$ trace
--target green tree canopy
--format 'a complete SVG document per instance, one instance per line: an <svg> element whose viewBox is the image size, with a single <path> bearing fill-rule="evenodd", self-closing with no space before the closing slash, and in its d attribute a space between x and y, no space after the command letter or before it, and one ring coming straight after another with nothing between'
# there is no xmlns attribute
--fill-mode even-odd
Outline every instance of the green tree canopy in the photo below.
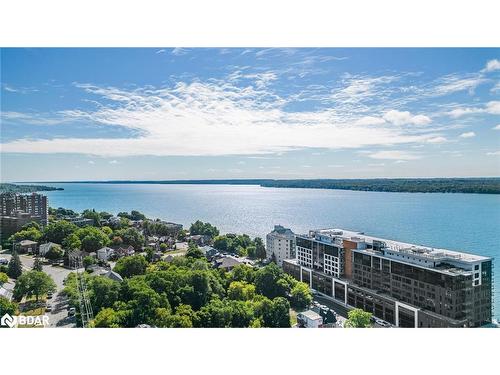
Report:
<svg viewBox="0 0 500 375"><path fill-rule="evenodd" d="M133 276L145 274L148 263L146 259L141 255L136 255L132 256L124 257L118 260L114 268L114 271L121 275L121 276L125 278L129 278Z"/></svg>
<svg viewBox="0 0 500 375"><path fill-rule="evenodd" d="M87 226L86 227L80 228L74 233L77 237L71 237L72 242L71 246L76 246L79 240L81 245L81 249L87 252L94 252L103 247L108 245L110 241L108 236L102 231L98 228ZM67 247L69 248L76 249L73 247ZM78 238L78 241L75 239ZM69 243L66 244L70 245Z"/></svg>
<svg viewBox="0 0 500 375"><path fill-rule="evenodd" d="M41 239L42 235L42 233L40 230L33 227L29 227L31 228L23 230L17 232L9 237L9 242L14 243L24 240L29 240L37 242Z"/></svg>
<svg viewBox="0 0 500 375"><path fill-rule="evenodd" d="M0 296L0 316L3 316L4 314L15 315L18 309L18 305L15 303L8 300L7 298Z"/></svg>
<svg viewBox="0 0 500 375"><path fill-rule="evenodd" d="M15 287L14 286L13 297L17 300L21 300L25 296L30 297L35 295L37 302L40 296L49 292L53 292L56 290L56 286L54 282L50 276L43 272L37 271L29 271L24 273L17 279Z"/></svg>
<svg viewBox="0 0 500 375"><path fill-rule="evenodd" d="M308 285L302 282L297 282L291 291L291 305L299 309L307 308L311 304L313 299L310 289Z"/></svg>
<svg viewBox="0 0 500 375"><path fill-rule="evenodd" d="M47 252L45 255L45 258L53 260L61 259L64 255L64 251L62 250L61 246L57 245L53 245Z"/></svg>
<svg viewBox="0 0 500 375"><path fill-rule="evenodd" d="M209 222L205 223L199 220L197 220L197 221L191 224L190 229L189 231L191 235L207 235L213 238L219 235L219 230L214 226L212 226Z"/></svg>
<svg viewBox="0 0 500 375"><path fill-rule="evenodd" d="M372 314L361 309L357 308L348 312L348 318L344 326L354 328L366 328L371 327L371 320Z"/></svg>
<svg viewBox="0 0 500 375"><path fill-rule="evenodd" d="M129 245L135 249L140 250L143 246L145 242L145 238L137 229L133 228L129 228L125 229L116 230L113 235L118 236L122 239L123 244L128 246Z"/></svg>
<svg viewBox="0 0 500 375"><path fill-rule="evenodd" d="M22 265L21 261L17 252L13 252L12 256L8 264L8 268L7 273L10 278L17 279L22 273Z"/></svg>
<svg viewBox="0 0 500 375"><path fill-rule="evenodd" d="M58 244L62 244L65 239L70 235L75 232L78 228L77 226L65 220L61 220L50 224L45 228L43 233L43 237L46 241L53 242Z"/></svg>
<svg viewBox="0 0 500 375"><path fill-rule="evenodd" d="M0 272L0 285L1 287L4 283L8 282L8 275L6 273Z"/></svg>

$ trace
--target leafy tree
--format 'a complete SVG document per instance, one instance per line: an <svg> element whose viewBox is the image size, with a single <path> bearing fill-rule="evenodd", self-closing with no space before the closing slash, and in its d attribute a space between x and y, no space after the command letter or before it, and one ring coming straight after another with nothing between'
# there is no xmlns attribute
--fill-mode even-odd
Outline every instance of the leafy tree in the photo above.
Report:
<svg viewBox="0 0 500 375"><path fill-rule="evenodd" d="M289 288L289 285L283 274L283 271L274 263L270 263L270 264L260 269L256 272L255 279L255 284L257 293L261 294L271 299L280 296L286 296Z"/></svg>
<svg viewBox="0 0 500 375"><path fill-rule="evenodd" d="M201 310L197 313L195 321L196 325L200 327L220 328L229 327L231 323L232 319L232 311L231 306L220 299L216 298L211 300L207 305L203 306Z"/></svg>
<svg viewBox="0 0 500 375"><path fill-rule="evenodd" d="M7 298L0 296L0 316L3 316L4 314L15 315L18 309L18 305L15 303L8 300Z"/></svg>
<svg viewBox="0 0 500 375"><path fill-rule="evenodd" d="M297 307L295 308L302 309L308 307L311 303L313 298L308 285L302 282L298 282L291 290L291 302L292 306Z"/></svg>
<svg viewBox="0 0 500 375"><path fill-rule="evenodd" d="M119 236L114 236L112 239L112 245L115 246L121 246L123 243L123 239Z"/></svg>
<svg viewBox="0 0 500 375"><path fill-rule="evenodd" d="M103 247L108 245L110 241L107 235L102 231L98 228L88 226L78 229L75 233L81 243L81 249L87 252L94 252ZM75 244L77 243L75 240Z"/></svg>
<svg viewBox="0 0 500 375"><path fill-rule="evenodd" d="M255 257L259 259L265 259L266 257L266 252L264 244L261 238L260 237L256 237L254 240L255 248Z"/></svg>
<svg viewBox="0 0 500 375"><path fill-rule="evenodd" d="M190 242L188 246L188 251L187 249L186 255L187 257L199 259L204 257L204 255L203 253L195 243L191 242Z"/></svg>
<svg viewBox="0 0 500 375"><path fill-rule="evenodd" d="M43 266L41 261L39 257L35 257L35 258L32 270L39 271L43 271Z"/></svg>
<svg viewBox="0 0 500 375"><path fill-rule="evenodd" d="M249 283L253 283L255 276L255 269L245 264L241 264L234 267L231 272L227 273L228 277L229 277L230 281L243 281Z"/></svg>
<svg viewBox="0 0 500 375"><path fill-rule="evenodd" d="M146 220L146 216L140 212L135 210L132 210L130 215L130 219L135 220L133 221Z"/></svg>
<svg viewBox="0 0 500 375"><path fill-rule="evenodd" d="M60 259L64 256L64 253L60 245L53 245L47 252L44 257L51 260L55 260Z"/></svg>
<svg viewBox="0 0 500 375"><path fill-rule="evenodd" d="M168 248L167 244L163 243L161 243L160 246L160 251L165 252Z"/></svg>
<svg viewBox="0 0 500 375"><path fill-rule="evenodd" d="M114 267L114 271L121 275L121 276L125 278L129 278L133 276L145 274L148 263L145 258L141 255L133 255L135 256L124 257L119 259Z"/></svg>
<svg viewBox="0 0 500 375"><path fill-rule="evenodd" d="M105 308L98 312L94 320L94 327L99 328L117 328L121 326L120 314L111 308Z"/></svg>
<svg viewBox="0 0 500 375"><path fill-rule="evenodd" d="M108 220L109 219L113 216L112 214L105 211L103 211L98 214L100 215L102 219Z"/></svg>
<svg viewBox="0 0 500 375"><path fill-rule="evenodd" d="M74 233L79 228L75 225L65 220L61 220L50 224L44 229L43 236L44 239L49 242L53 242L58 244L62 244L65 239L70 235Z"/></svg>
<svg viewBox="0 0 500 375"><path fill-rule="evenodd" d="M30 228L25 230L22 230L14 234L9 237L9 242L14 243L24 240L29 240L37 242L41 239L42 235L41 231L33 227Z"/></svg>
<svg viewBox="0 0 500 375"><path fill-rule="evenodd" d="M254 311L251 302L237 301L229 301L229 306L230 304L232 314L231 318L231 322L230 327L238 327L240 328L249 327L251 323L254 316Z"/></svg>
<svg viewBox="0 0 500 375"><path fill-rule="evenodd" d="M191 224L190 229L189 231L191 235L207 235L213 238L219 235L219 230L214 226L212 226L209 222L205 223L199 220L195 221L197 222Z"/></svg>
<svg viewBox="0 0 500 375"><path fill-rule="evenodd" d="M372 314L361 309L357 308L348 312L348 318L345 323L344 327L357 328L366 328L371 327L371 320Z"/></svg>
<svg viewBox="0 0 500 375"><path fill-rule="evenodd" d="M115 235L121 237L123 244L128 246L129 245L133 247L135 249L141 249L144 244L145 240L144 236L136 229L134 228L126 228L128 229L123 229L115 231Z"/></svg>
<svg viewBox="0 0 500 375"><path fill-rule="evenodd" d="M231 248L232 242L227 236L218 236L214 238L214 240L213 247L223 252L227 252Z"/></svg>
<svg viewBox="0 0 500 375"><path fill-rule="evenodd" d="M56 286L54 282L51 277L47 274L43 272L37 271L29 271L24 273L17 279L16 284L14 288L13 295L16 300L21 300L23 296L31 297L33 294L38 302L40 296L49 292L53 292L56 290Z"/></svg>
<svg viewBox="0 0 500 375"><path fill-rule="evenodd" d="M62 243L65 249L72 250L80 249L82 245L81 241L77 234L73 233L64 239Z"/></svg>
<svg viewBox="0 0 500 375"><path fill-rule="evenodd" d="M96 259L90 256L85 256L83 259L83 264L84 268L87 268L97 263Z"/></svg>
<svg viewBox="0 0 500 375"><path fill-rule="evenodd" d="M93 225L97 227L100 227L101 225L100 220L101 222L102 218L98 212L97 212L93 209L91 210L87 209L82 212L82 216L87 219L92 219L93 221Z"/></svg>
<svg viewBox="0 0 500 375"><path fill-rule="evenodd" d="M22 273L22 265L21 261L17 252L13 252L10 260L8 264L8 269L7 273L10 278L17 279Z"/></svg>
<svg viewBox="0 0 500 375"><path fill-rule="evenodd" d="M109 238L112 238L113 234L113 229L108 226L103 226L100 228L102 232L106 234Z"/></svg>
<svg viewBox="0 0 500 375"><path fill-rule="evenodd" d="M0 285L1 287L4 283L8 282L8 275L6 273L0 272Z"/></svg>
<svg viewBox="0 0 500 375"><path fill-rule="evenodd" d="M35 221L32 221L22 226L21 230L28 230L33 228L39 231L42 229L39 223Z"/></svg>
<svg viewBox="0 0 500 375"><path fill-rule="evenodd" d="M285 298L281 297L277 297L272 300L264 297L261 301L258 302L256 308L259 313L262 317L262 325L266 327L274 327L278 328L283 327L290 327L290 318L289 311L290 307L289 303Z"/></svg>
<svg viewBox="0 0 500 375"><path fill-rule="evenodd" d="M253 245L251 245L246 248L247 256L250 258L256 258L256 247Z"/></svg>
<svg viewBox="0 0 500 375"><path fill-rule="evenodd" d="M91 282L89 284L89 296L91 304L95 312L97 312L104 308L112 307L115 302L119 300L120 294L120 283L103 276L97 276L91 278Z"/></svg>
<svg viewBox="0 0 500 375"><path fill-rule="evenodd" d="M148 262L153 262L154 254L155 252L153 248L151 247L147 247L144 249L146 253L146 258Z"/></svg>
<svg viewBox="0 0 500 375"><path fill-rule="evenodd" d="M193 323L194 313L190 305L179 305L176 310L175 314L170 316L169 323L169 327L176 328L189 328L193 327Z"/></svg>
<svg viewBox="0 0 500 375"><path fill-rule="evenodd" d="M254 285L239 281L234 281L229 285L228 292L228 298L235 300L239 300L243 301L252 300L255 295L255 287Z"/></svg>

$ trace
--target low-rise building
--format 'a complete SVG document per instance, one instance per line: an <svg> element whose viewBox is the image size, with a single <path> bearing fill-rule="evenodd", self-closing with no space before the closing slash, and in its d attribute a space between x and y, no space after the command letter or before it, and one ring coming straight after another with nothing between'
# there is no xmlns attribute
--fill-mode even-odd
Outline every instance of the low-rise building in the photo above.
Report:
<svg viewBox="0 0 500 375"><path fill-rule="evenodd" d="M36 254L37 252L37 247L38 243L34 241L28 240L22 240L17 244L16 249L17 250L21 253Z"/></svg>
<svg viewBox="0 0 500 375"><path fill-rule="evenodd" d="M41 244L39 247L39 255L44 256L55 246L61 247L61 245L51 242L46 242L48 243Z"/></svg>
<svg viewBox="0 0 500 375"><path fill-rule="evenodd" d="M104 261L108 261L115 253L115 250L109 247L104 247L102 248L97 250L96 255L97 259Z"/></svg>
<svg viewBox="0 0 500 375"><path fill-rule="evenodd" d="M266 235L266 257L269 259L274 259L279 266L281 267L283 263L283 260L295 258L295 234L291 230L280 225L275 225L274 230Z"/></svg>
<svg viewBox="0 0 500 375"><path fill-rule="evenodd" d="M323 324L323 318L317 313L311 310L306 310L308 311L301 312L297 314L297 322L299 326L299 327L310 328L320 328Z"/></svg>

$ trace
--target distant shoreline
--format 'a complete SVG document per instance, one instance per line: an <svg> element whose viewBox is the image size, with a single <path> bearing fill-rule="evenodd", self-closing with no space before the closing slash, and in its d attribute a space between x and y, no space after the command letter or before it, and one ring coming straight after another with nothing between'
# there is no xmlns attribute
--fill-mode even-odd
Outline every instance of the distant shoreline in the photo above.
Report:
<svg viewBox="0 0 500 375"><path fill-rule="evenodd" d="M483 178L386 178L364 179L291 179L287 180L265 179L239 179L175 180L118 180L96 181L70 181L36 182L46 184L86 183L113 184L160 184L171 185L175 184L196 185L256 185L264 187L332 189L342 190L388 192L427 193L455 193L478 194L500 194L500 177L485 177Z"/></svg>

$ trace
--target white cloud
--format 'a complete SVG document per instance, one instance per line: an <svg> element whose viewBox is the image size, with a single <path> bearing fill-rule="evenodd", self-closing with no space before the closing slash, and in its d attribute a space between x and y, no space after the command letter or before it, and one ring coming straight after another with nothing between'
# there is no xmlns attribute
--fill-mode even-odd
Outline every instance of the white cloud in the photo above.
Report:
<svg viewBox="0 0 500 375"><path fill-rule="evenodd" d="M94 161L90 160L89 159L88 164L94 165L96 163Z"/></svg>
<svg viewBox="0 0 500 375"><path fill-rule="evenodd" d="M376 125L381 125L385 123L386 121L382 118L370 116L365 116L355 122L355 125L363 126Z"/></svg>
<svg viewBox="0 0 500 375"><path fill-rule="evenodd" d="M385 163L369 163L368 166L371 167L381 167L385 166Z"/></svg>
<svg viewBox="0 0 500 375"><path fill-rule="evenodd" d="M486 108L486 112L490 114L500 114L500 101L491 101L487 103Z"/></svg>
<svg viewBox="0 0 500 375"><path fill-rule="evenodd" d="M485 72L490 72L498 70L500 70L500 60L496 59L494 59L488 61L484 69L482 70Z"/></svg>
<svg viewBox="0 0 500 375"><path fill-rule="evenodd" d="M496 83L490 90L492 92L497 93L495 92L500 91L500 81Z"/></svg>
<svg viewBox="0 0 500 375"><path fill-rule="evenodd" d="M437 81L437 83L428 93L432 95L439 96L446 95L461 91L468 91L472 94L477 86L488 81L482 75L478 74L474 74L466 76L462 76L453 74L443 77Z"/></svg>
<svg viewBox="0 0 500 375"><path fill-rule="evenodd" d="M109 161L109 164L116 164L120 163L116 160L113 160Z"/></svg>
<svg viewBox="0 0 500 375"><path fill-rule="evenodd" d="M176 47L170 52L174 55L179 56L187 54L188 50L180 47Z"/></svg>
<svg viewBox="0 0 500 375"><path fill-rule="evenodd" d="M2 144L2 152L45 153L78 153L113 157L140 155L260 155L307 148L341 149L380 145L423 143L436 136L428 133L408 132L404 129L396 129L388 124L375 127L361 125L338 117L336 112L328 109L302 112L285 111L283 107L286 101L271 92L249 86L239 87L225 81L212 80L207 82L178 83L174 87L157 89L149 87L129 90L85 84L76 85L87 92L103 99L94 111L69 110L61 112L67 120L76 121L83 120L103 126L118 126L132 131L133 135L122 138L91 138L20 139ZM410 116L408 121L419 124L431 121L425 116Z"/></svg>
<svg viewBox="0 0 500 375"><path fill-rule="evenodd" d="M369 157L375 159L399 160L405 161L412 160L416 160L421 158L421 156L414 153L402 151L393 150L391 151L380 151L370 154Z"/></svg>
<svg viewBox="0 0 500 375"><path fill-rule="evenodd" d="M464 107L456 108L450 111L446 113L453 118L457 118L465 115L482 113L495 114L500 114L500 101L490 101L483 106L485 107Z"/></svg>
<svg viewBox="0 0 500 375"><path fill-rule="evenodd" d="M343 168L344 166L345 165L337 164L331 164L327 165L327 167L332 168Z"/></svg>
<svg viewBox="0 0 500 375"><path fill-rule="evenodd" d="M497 125L491 129L495 130L500 130L500 124Z"/></svg>
<svg viewBox="0 0 500 375"><path fill-rule="evenodd" d="M165 49L161 49L157 51L156 50L156 54L163 54L167 51Z"/></svg>
<svg viewBox="0 0 500 375"><path fill-rule="evenodd" d="M428 143L437 144L443 143L447 142L447 139L445 137L439 136L438 137L434 137L427 140Z"/></svg>
<svg viewBox="0 0 500 375"><path fill-rule="evenodd" d="M452 110L447 113L450 117L454 118L458 118L463 116L466 115L479 113L483 112L483 109L479 108L457 108Z"/></svg>
<svg viewBox="0 0 500 375"><path fill-rule="evenodd" d="M487 155L492 156L499 156L500 154L500 150L498 151L492 152L488 152Z"/></svg>
<svg viewBox="0 0 500 375"><path fill-rule="evenodd" d="M476 136L475 132L471 132L473 131L469 132L465 132L463 133L458 137L463 138L471 138Z"/></svg>
<svg viewBox="0 0 500 375"><path fill-rule="evenodd" d="M424 115L412 115L410 112L406 111L390 110L384 114L383 118L387 121L396 125L404 125L408 124L419 125L426 125L430 123L431 119Z"/></svg>

